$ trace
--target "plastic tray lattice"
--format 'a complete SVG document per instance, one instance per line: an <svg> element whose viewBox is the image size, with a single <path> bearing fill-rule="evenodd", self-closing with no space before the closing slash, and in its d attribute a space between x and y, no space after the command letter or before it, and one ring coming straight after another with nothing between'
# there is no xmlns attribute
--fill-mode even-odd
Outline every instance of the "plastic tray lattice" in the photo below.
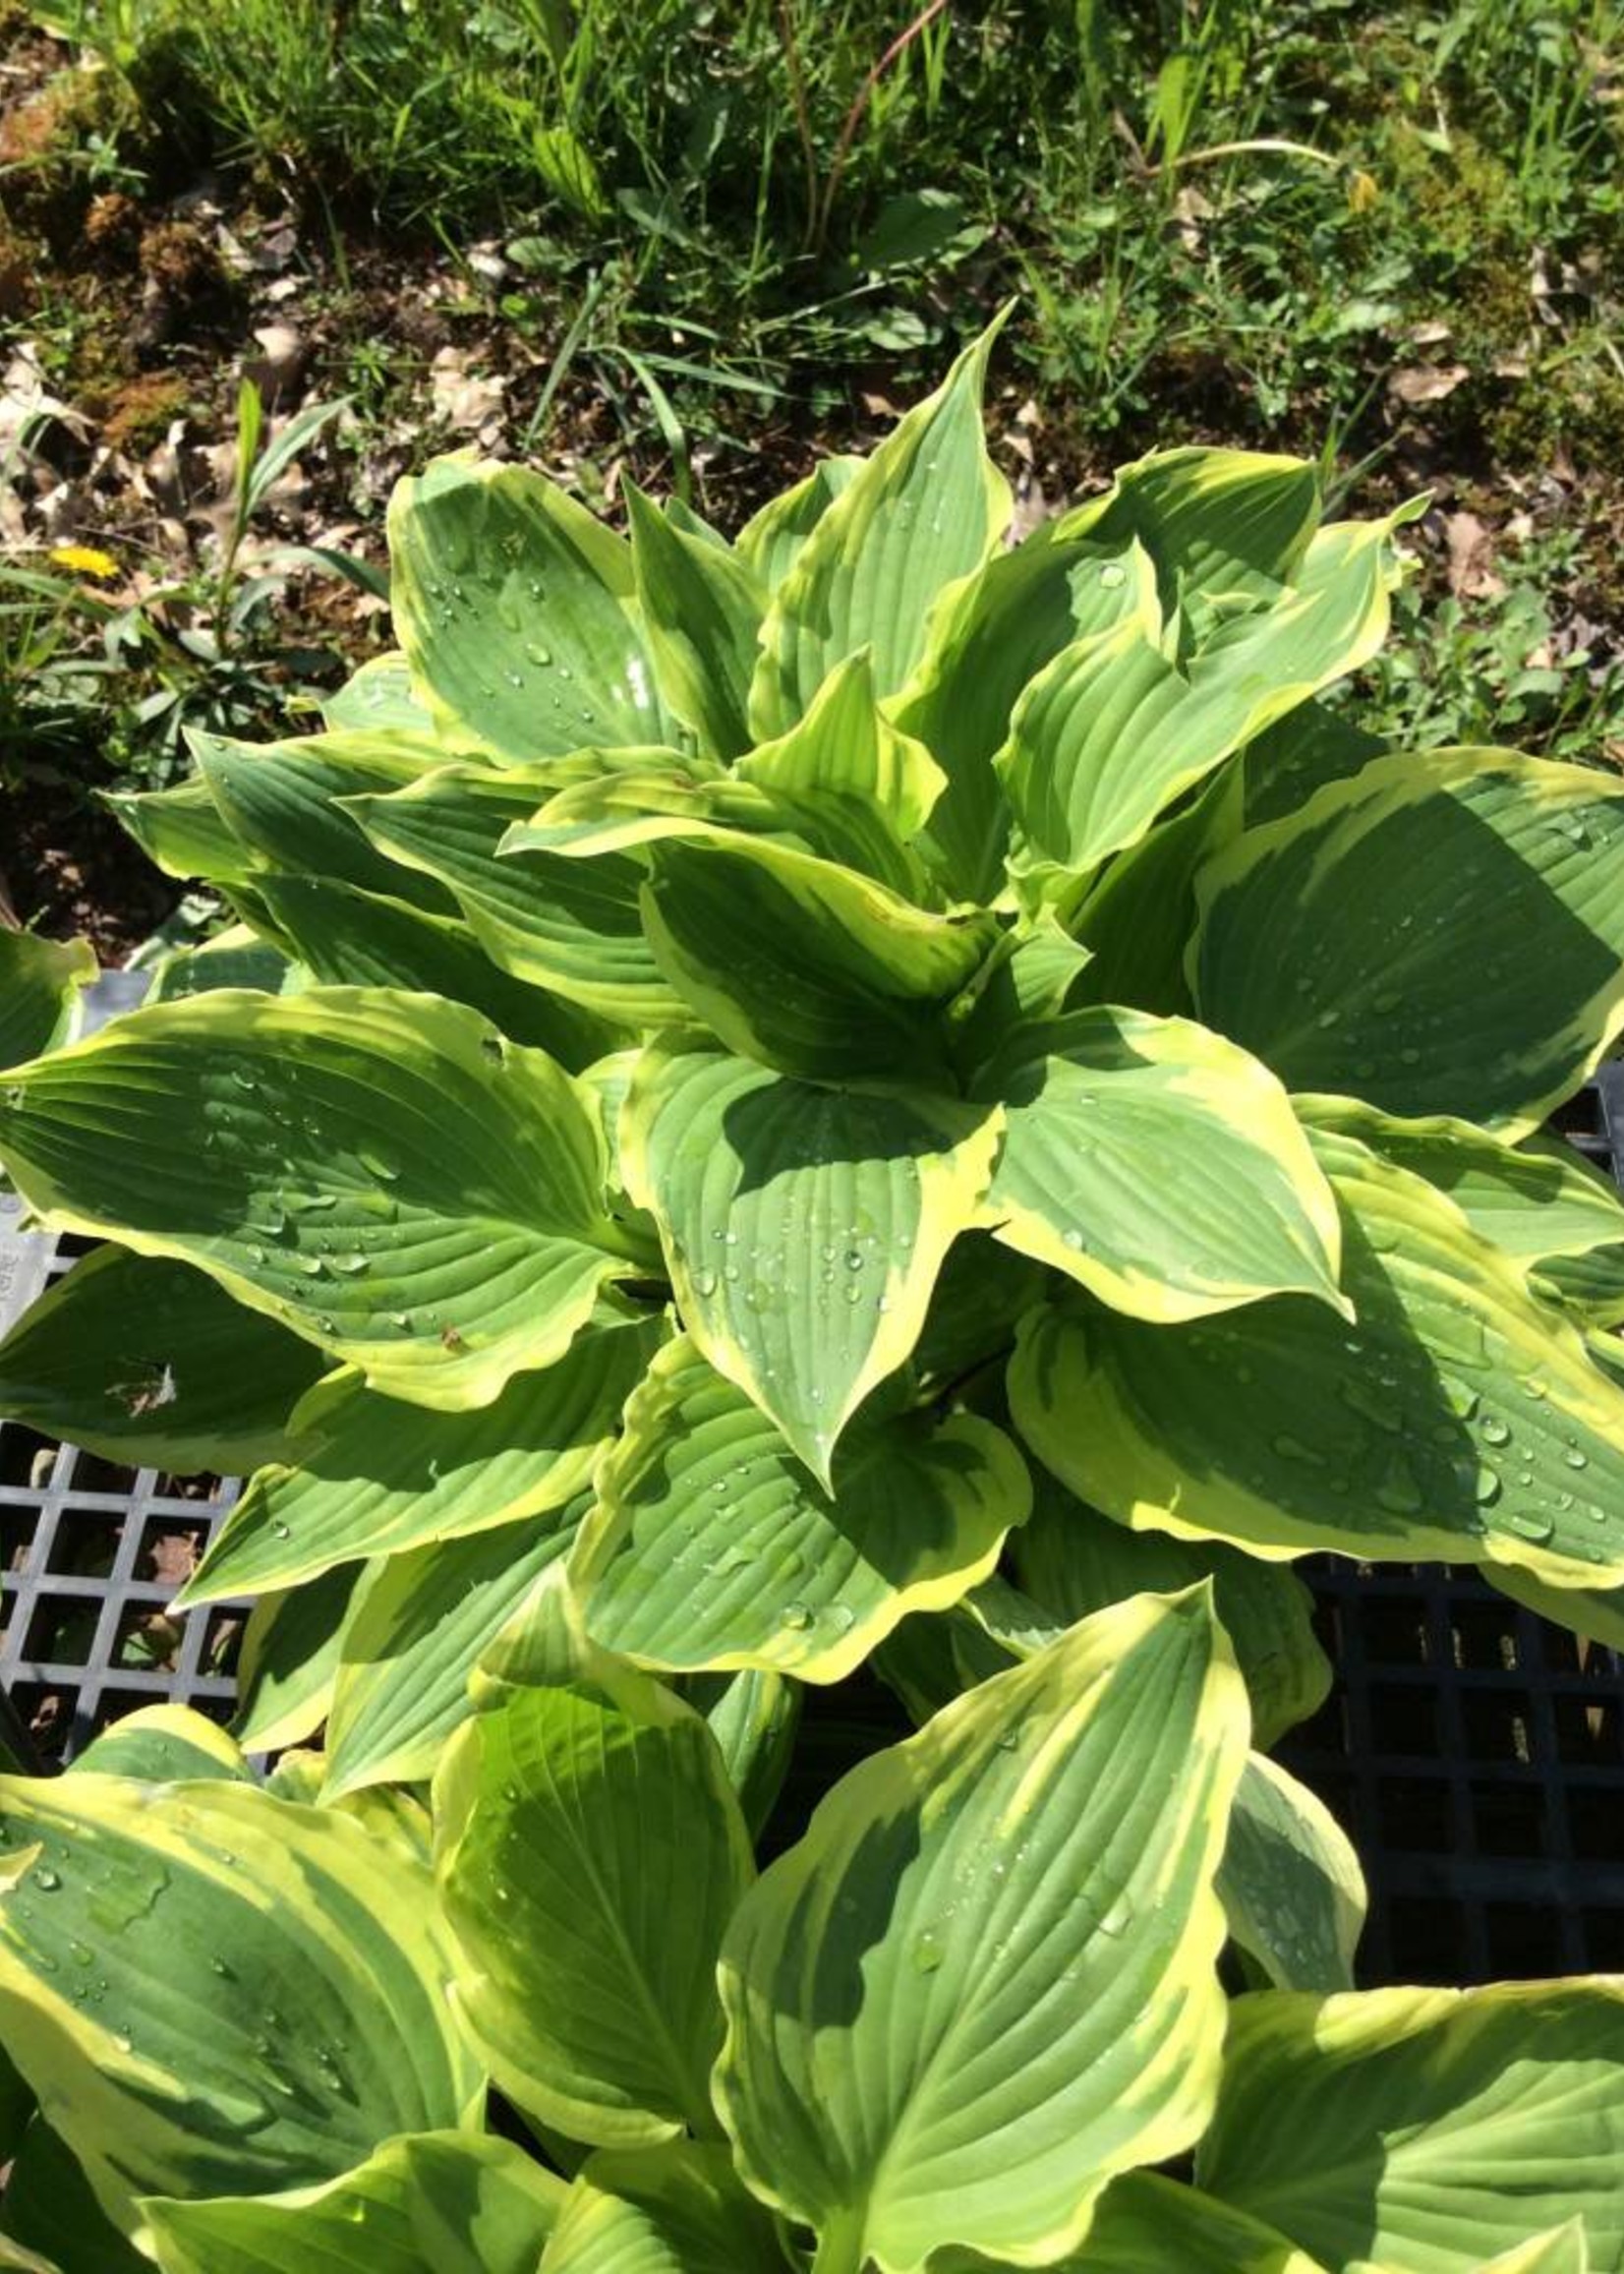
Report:
<svg viewBox="0 0 1624 2274"><path fill-rule="evenodd" d="M1370 1567L1325 1557L1300 1567L1316 1595L1318 1627L1337 1676L1325 1708L1280 1747L1282 1761L1319 1793L1350 1834L1367 1878L1371 1912L1359 1962L1364 1982L1463 1983L1624 1967L1624 1665L1612 1651L1583 1642L1512 1603L1468 1566ZM1608 1063L1557 1118L1563 1136L1624 1188L1624 1064Z"/></svg>
<svg viewBox="0 0 1624 2274"><path fill-rule="evenodd" d="M235 1480L181 1480L109 1462L0 1418L0 1684L26 1736L42 1767L69 1763L105 1725L142 1706L166 1700L190 1705L219 1720L228 1720L235 1700L234 1664L247 1605L223 1603L177 1616L169 1610L172 1598L238 1495ZM7 1327L85 1252L85 1243L26 1229L17 1196L0 1185L0 1331ZM140 1001L147 982L142 972L104 973L85 998L87 1031Z"/></svg>
<svg viewBox="0 0 1624 2274"><path fill-rule="evenodd" d="M238 1495L235 1480L180 1481L150 1470L122 1467L0 1419L0 1679L43 1763L68 1762L104 1726L137 1707L166 1700L190 1705L224 1721L236 1697L233 1670L246 1606L219 1604L175 1616L169 1603ZM64 1240L44 1267L47 1284L69 1266L79 1246Z"/></svg>
<svg viewBox="0 0 1624 2274"><path fill-rule="evenodd" d="M1588 1645L1510 1602L1469 1568L1373 1568L1328 1560L1307 1574L1317 1599L1319 1628L1338 1677L1324 1709L1280 1748L1283 1761L1314 1788L1349 1832L1365 1873L1372 1903L1359 1970L1365 1981L1465 1982L1624 1968L1624 1676L1613 1652Z"/></svg>

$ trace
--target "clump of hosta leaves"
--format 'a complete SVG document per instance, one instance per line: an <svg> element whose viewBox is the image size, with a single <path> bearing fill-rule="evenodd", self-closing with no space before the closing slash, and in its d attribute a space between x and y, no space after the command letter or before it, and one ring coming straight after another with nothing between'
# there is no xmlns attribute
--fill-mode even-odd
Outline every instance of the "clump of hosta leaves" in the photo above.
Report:
<svg viewBox="0 0 1624 2274"><path fill-rule="evenodd" d="M1016 546L980 419L984 341L867 461L830 460L727 543L686 508L632 496L625 540L535 474L449 460L400 488L389 520L397 653L356 674L319 734L260 748L201 737L195 781L122 808L154 859L220 892L238 926L163 968L149 1006L56 1048L75 970L0 940L20 1041L0 1081L0 1163L43 1220L104 1241L0 1348L0 1411L127 1461L253 1473L184 1600L253 1599L239 1734L252 1751L320 1740L259 1787L235 1751L112 1736L72 1784L1 1790L0 1997L29 2128L3 2221L47 2257L52 2194L94 2206L96 2264L218 2273L298 2263L369 2221L383 2274L961 2267L1468 2270L1613 2265L1621 2243L1618 2004L1597 1986L1359 1996L1350 1970L1363 1894L1342 1836L1265 1752L1327 1689L1292 1557L1448 1558L1591 1635L1624 1633L1624 1211L1603 1182L1540 1131L1624 1020L1624 787L1606 774L1496 750L1392 751L1315 700L1383 639L1401 520L1325 522L1313 467L1221 450L1161 453ZM804 1837L755 1880L804 1696L870 1661L922 1727L837 1783ZM486 2076L539 2128L540 2163L477 2128ZM221 1961L176 2003L158 1955L186 1946ZM1600 2113L1584 2136L1543 2120L1570 2087ZM107 1969L104 1997L76 1999L75 1949ZM1194 2187L1144 2175L1201 2142ZM1471 2187L1452 2177L1453 2128L1472 2128ZM1506 2076L1532 2031L1547 2051L1513 2090Z"/></svg>

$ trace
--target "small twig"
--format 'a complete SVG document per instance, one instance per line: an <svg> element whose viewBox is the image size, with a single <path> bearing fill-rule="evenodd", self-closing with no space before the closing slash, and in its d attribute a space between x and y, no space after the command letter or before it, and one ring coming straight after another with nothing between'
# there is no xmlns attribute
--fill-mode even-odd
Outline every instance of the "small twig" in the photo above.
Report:
<svg viewBox="0 0 1624 2274"><path fill-rule="evenodd" d="M813 244L820 251L826 239L834 205L855 136L875 87L888 69L948 6L950 0L930 0L910 24L893 40L867 74L842 125L828 176Z"/></svg>

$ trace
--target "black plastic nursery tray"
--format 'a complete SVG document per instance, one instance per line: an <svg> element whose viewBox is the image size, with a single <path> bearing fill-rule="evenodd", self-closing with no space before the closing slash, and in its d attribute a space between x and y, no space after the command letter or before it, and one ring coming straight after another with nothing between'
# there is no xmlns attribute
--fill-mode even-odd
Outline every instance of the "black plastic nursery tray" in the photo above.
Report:
<svg viewBox="0 0 1624 2274"><path fill-rule="evenodd" d="M1327 1559L1305 1572L1318 1599L1318 1625L1338 1678L1325 1708L1278 1748L1282 1762L1317 1791L1348 1831L1365 1873L1372 1905L1358 1969L1363 1982L1456 1983L1624 1968L1624 1669L1613 1652L1588 1644L1507 1600L1468 1567L1369 1567Z"/></svg>
<svg viewBox="0 0 1624 2274"><path fill-rule="evenodd" d="M1506 1599L1469 1566L1368 1567L1325 1557L1300 1567L1316 1594L1320 1634L1336 1671L1335 1688L1322 1711L1279 1747L1282 1761L1319 1792L1350 1834L1366 1875L1372 1905L1360 1962L1363 1980L1455 1983L1624 1967L1624 1665L1613 1651L1585 1643ZM1624 1064L1606 1063L1557 1119L1567 1140L1624 1187Z"/></svg>

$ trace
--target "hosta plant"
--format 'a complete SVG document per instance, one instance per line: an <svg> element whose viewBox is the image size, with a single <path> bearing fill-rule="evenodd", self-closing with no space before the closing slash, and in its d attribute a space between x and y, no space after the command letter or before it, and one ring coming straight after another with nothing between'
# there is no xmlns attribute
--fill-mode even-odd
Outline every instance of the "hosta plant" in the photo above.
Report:
<svg viewBox="0 0 1624 2274"><path fill-rule="evenodd" d="M122 1460L253 1477L185 1593L191 1604L252 1596L239 1739L255 1755L300 1746L263 1786L191 1724L104 1738L68 1783L7 1787L0 1993L26 2131L7 2222L69 2274L138 2254L192 2271L321 2263L360 2225L380 2268L931 2270L1009 2264L1443 2274L1460 2267L1624 2268L1619 2003L1604 1985L1359 1995L1349 1968L1363 1896L1342 1836L1266 1749L1326 1694L1295 1556L1452 1560L1593 1636L1624 1632L1624 1209L1542 1127L1624 1021L1624 785L1501 750L1389 751L1324 697L1381 643L1403 521L1324 522L1312 467L1220 450L1169 451L1008 550L1009 494L982 440L983 341L867 461L831 460L726 543L686 508L631 496L628 540L534 474L447 459L400 489L390 518L397 652L356 674L319 734L260 748L202 738L196 780L122 807L155 860L221 893L237 927L162 968L148 1007L63 1045L79 966L7 940L0 1163L42 1220L103 1241L0 1347L0 1411ZM832 1741L794 1748L797 1713L870 1661L921 1727L840 1780L796 1840ZM479 2127L487 2078L535 2130L537 2158ZM81 2209L96 2241L52 2236L53 2202Z"/></svg>
<svg viewBox="0 0 1624 2274"><path fill-rule="evenodd" d="M1312 1932L1332 1853L1280 1870L1283 1784L1258 1783L1247 1692L1207 1585L1138 1595L1008 1651L1008 1662L834 1784L799 1839L758 1869L743 1799L773 1739L762 1715L704 1716L658 1677L590 1642L562 1567L542 1576L483 1657L471 1717L445 1750L425 1802L393 1788L323 1802L320 1758L295 1751L261 1784L227 1737L182 1709L156 1708L99 1739L62 1779L0 1778L0 2020L18 2069L0 2142L13 2157L0 2262L56 2274L288 2274L309 2267L353 2274L918 2274L1055 2265L1075 2274L1578 2274L1624 2265L1624 1991L1615 1979L1449 1991L1222 1990L1218 1960L1237 1894Z"/></svg>

